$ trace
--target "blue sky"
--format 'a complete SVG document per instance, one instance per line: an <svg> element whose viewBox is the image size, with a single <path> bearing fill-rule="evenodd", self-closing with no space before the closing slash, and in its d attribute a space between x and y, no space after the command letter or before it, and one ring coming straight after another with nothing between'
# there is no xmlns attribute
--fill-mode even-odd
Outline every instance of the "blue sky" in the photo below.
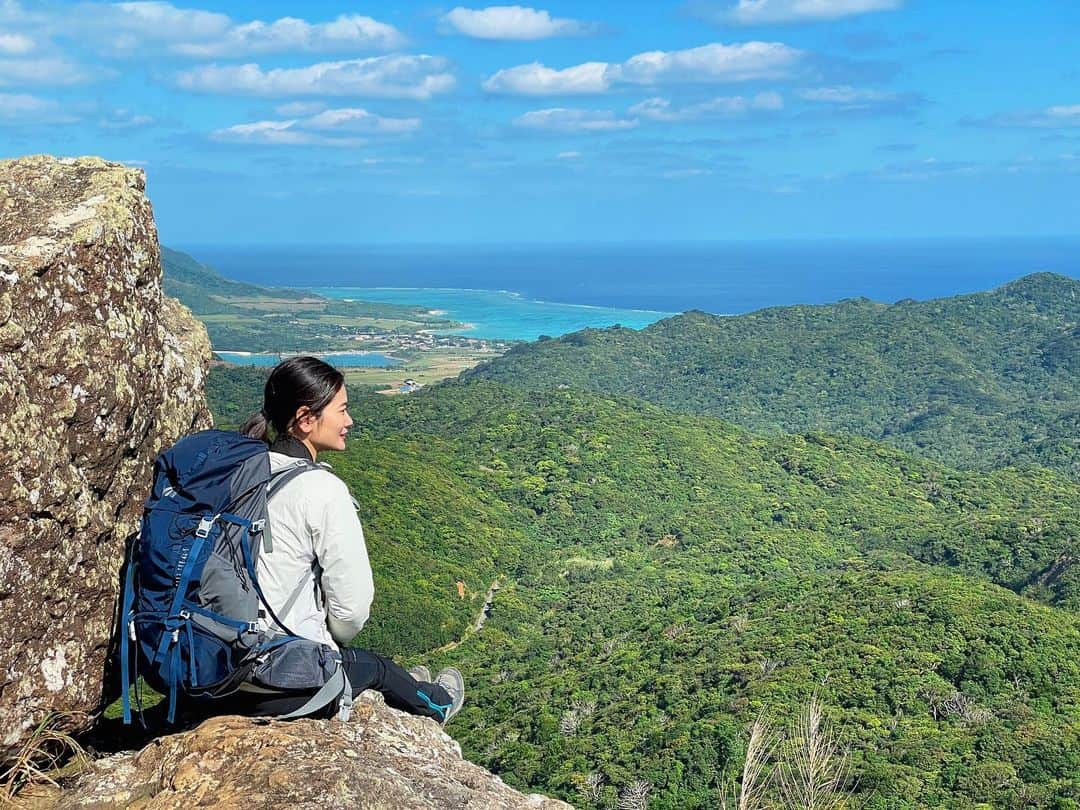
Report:
<svg viewBox="0 0 1080 810"><path fill-rule="evenodd" d="M431 3L201 2L65 3L0 0L0 154L93 154L143 167L165 244L330 244L448 242L593 242L1080 233L1080 4L1065 0L1021 4L908 0L695 0L687 2L547 2L533 6L436 5Z"/></svg>

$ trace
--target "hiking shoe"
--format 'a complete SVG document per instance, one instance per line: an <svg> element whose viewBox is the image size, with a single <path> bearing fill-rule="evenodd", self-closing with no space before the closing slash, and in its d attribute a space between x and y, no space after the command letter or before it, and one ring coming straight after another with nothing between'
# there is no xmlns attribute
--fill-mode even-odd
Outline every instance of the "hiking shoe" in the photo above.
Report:
<svg viewBox="0 0 1080 810"><path fill-rule="evenodd" d="M447 667L439 672L435 679L434 683L444 688L451 698L451 705L446 711L442 724L446 725L460 709L464 701L465 693L464 680L460 671L452 667Z"/></svg>
<svg viewBox="0 0 1080 810"><path fill-rule="evenodd" d="M417 665L408 670L409 675L417 682L428 683L432 682L430 670L425 665Z"/></svg>

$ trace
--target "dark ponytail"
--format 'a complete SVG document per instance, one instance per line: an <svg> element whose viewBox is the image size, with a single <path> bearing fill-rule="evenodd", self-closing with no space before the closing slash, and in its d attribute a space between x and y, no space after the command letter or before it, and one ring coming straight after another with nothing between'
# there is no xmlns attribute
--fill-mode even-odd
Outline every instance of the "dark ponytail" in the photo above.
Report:
<svg viewBox="0 0 1080 810"><path fill-rule="evenodd" d="M264 399L262 408L247 419L240 428L241 434L270 443L273 436L287 435L298 409L305 406L317 417L344 385L344 377L341 372L318 358L307 356L296 356L281 362L272 370L264 389Z"/></svg>

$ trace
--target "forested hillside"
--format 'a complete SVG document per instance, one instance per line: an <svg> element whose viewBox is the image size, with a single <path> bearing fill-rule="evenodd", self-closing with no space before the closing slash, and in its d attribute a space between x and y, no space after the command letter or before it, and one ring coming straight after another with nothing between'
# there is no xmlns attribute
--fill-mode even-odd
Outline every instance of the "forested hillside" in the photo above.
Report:
<svg viewBox="0 0 1080 810"><path fill-rule="evenodd" d="M783 724L816 692L851 754L857 807L1074 807L1080 800L1080 589L1075 565L1080 485L1047 471L960 472L865 439L821 435L762 436L706 416L680 415L636 400L575 390L533 391L472 379L393 399L353 393L357 430L345 453L328 457L359 499L377 580L373 621L356 642L415 661L459 664L469 680L470 700L451 729L470 757L516 785L558 794L584 807L613 807L627 790L648 788L650 808L717 807L719 787L742 768L746 724L763 709ZM214 402L240 415L257 407L260 389L237 386ZM502 580L490 619L480 632L466 633L495 577ZM214 369L210 392L218 391L234 370ZM438 656L430 651L464 634L464 644Z"/></svg>
<svg viewBox="0 0 1080 810"><path fill-rule="evenodd" d="M295 302L314 297L312 293L295 289L272 289L227 279L212 269L202 264L189 255L166 247L161 247L165 293L178 299L198 315L236 312L238 308L228 303L228 299L270 298L290 302Z"/></svg>
<svg viewBox="0 0 1080 810"><path fill-rule="evenodd" d="M733 318L691 311L639 331L618 328L584 331L520 347L469 373L515 386L543 390L562 386L605 393L627 393L678 411L714 415L765 433L819 430L864 435L957 467L987 469L1020 464L1040 464L1080 479L1080 280L1040 272L989 292L923 302L908 300L888 305L857 298L830 305L772 308Z"/></svg>

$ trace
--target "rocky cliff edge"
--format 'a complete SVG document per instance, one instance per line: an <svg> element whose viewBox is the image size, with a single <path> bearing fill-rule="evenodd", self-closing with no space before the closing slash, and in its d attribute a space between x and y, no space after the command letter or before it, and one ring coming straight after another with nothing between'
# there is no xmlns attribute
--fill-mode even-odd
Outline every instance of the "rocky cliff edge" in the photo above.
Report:
<svg viewBox="0 0 1080 810"><path fill-rule="evenodd" d="M178 810L191 807L291 808L295 810L436 810L444 808L456 810L557 810L571 806L539 795L524 795L506 786L499 778L462 758L459 746L432 720L411 716L386 707L380 695L366 691L354 705L353 717L346 723L335 720L261 721L235 716L212 718L193 730L161 738L139 752L118 754L94 763L63 789L43 785L24 792L18 804L27 808L115 810L132 806L141 810Z"/></svg>

